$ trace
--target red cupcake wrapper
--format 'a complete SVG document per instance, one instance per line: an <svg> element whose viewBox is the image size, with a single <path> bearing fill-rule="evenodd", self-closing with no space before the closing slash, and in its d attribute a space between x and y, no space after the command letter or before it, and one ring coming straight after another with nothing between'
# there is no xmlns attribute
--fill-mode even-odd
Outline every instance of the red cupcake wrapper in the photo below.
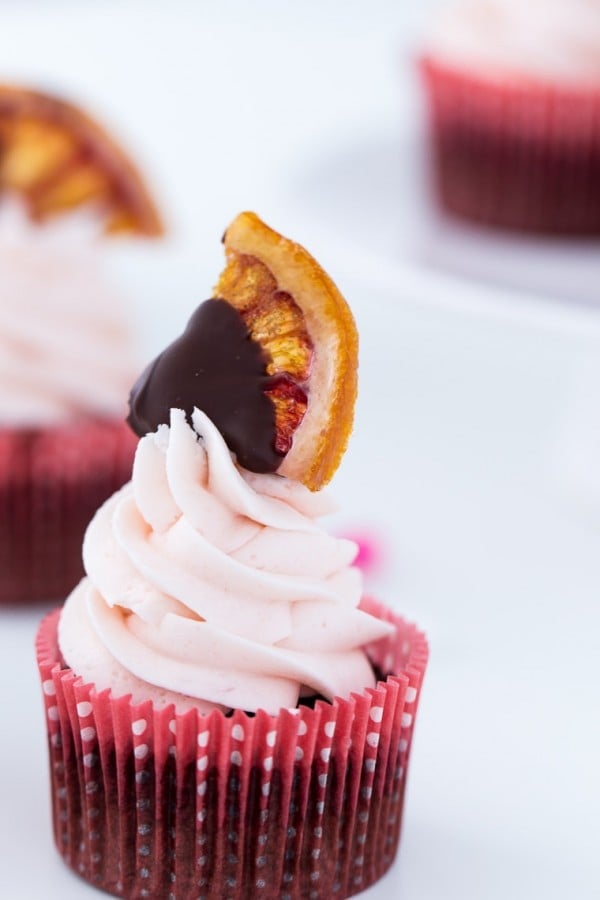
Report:
<svg viewBox="0 0 600 900"><path fill-rule="evenodd" d="M469 74L439 63L431 58L423 58L420 67L429 102L435 183L442 205L451 213L486 224L535 232L565 234L600 234L600 89L553 86L542 82L529 81L518 84Z"/></svg>
<svg viewBox="0 0 600 900"><path fill-rule="evenodd" d="M367 598L362 608L397 625L397 633L366 648L376 668L393 674L362 694L270 715L261 710L253 716L237 710L229 718L216 710L204 717L196 709L177 715L172 706L159 711L148 701L132 706L129 697L113 698L108 690L99 692L61 664L56 635L59 609L50 614L41 624L36 645L48 727L54 834L59 853L77 874L106 892L127 898L158 897L174 900L249 900L311 900L348 897L367 888L390 868L397 851L413 726L429 651L424 635L376 601Z"/></svg>
<svg viewBox="0 0 600 900"><path fill-rule="evenodd" d="M35 431L22 429L0 431L0 605L19 604L59 599L66 596L83 575L81 548L85 529L99 505L130 478L137 439L124 422L95 420Z"/></svg>

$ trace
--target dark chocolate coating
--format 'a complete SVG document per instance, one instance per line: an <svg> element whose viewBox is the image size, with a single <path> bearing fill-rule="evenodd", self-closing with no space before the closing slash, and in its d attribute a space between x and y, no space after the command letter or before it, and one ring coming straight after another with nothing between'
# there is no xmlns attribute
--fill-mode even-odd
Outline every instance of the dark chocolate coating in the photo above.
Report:
<svg viewBox="0 0 600 900"><path fill-rule="evenodd" d="M138 436L155 431L159 424L169 424L170 408L182 408L190 419L194 406L203 411L216 426L242 466L253 472L275 472L283 459L275 449L276 428L274 406L264 392L274 381L266 372L267 358L259 344L252 340L239 312L222 299L210 299L201 304L191 317L183 334L164 350L144 371L132 389L129 400L130 412L127 421Z"/></svg>

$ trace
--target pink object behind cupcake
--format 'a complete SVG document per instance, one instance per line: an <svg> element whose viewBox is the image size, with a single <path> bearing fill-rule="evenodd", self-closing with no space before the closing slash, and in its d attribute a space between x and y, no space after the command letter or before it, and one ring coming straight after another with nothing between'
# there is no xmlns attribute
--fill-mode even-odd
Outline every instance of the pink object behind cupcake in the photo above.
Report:
<svg viewBox="0 0 600 900"><path fill-rule="evenodd" d="M93 216L84 212L72 213L44 226L32 224L18 200L3 201L0 212L0 605L57 599L64 595L82 576L81 542L84 531L97 505L130 477L135 442L124 422L126 390L136 366L133 334L129 327L125 301L104 272L101 242Z"/></svg>
<svg viewBox="0 0 600 900"><path fill-rule="evenodd" d="M442 204L449 212L481 223L515 229L571 235L600 233L600 3L596 0L537 0L524 4L515 0L464 0L444 7L426 42L420 65L428 100L435 185Z"/></svg>

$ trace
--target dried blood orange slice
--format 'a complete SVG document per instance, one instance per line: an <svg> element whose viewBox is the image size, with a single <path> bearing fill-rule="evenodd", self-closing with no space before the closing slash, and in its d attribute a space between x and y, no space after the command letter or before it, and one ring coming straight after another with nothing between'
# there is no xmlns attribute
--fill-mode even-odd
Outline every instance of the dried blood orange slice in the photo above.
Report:
<svg viewBox="0 0 600 900"><path fill-rule="evenodd" d="M302 482L312 490L317 490L330 480L338 466L351 432L357 384L358 339L353 316L343 297L329 277L305 249L266 226L254 213L243 212L227 228L224 239L227 263L213 294L238 309L253 341L260 345L266 357L270 386L264 391L271 399L275 412L275 446L283 460L277 472Z"/></svg>
<svg viewBox="0 0 600 900"><path fill-rule="evenodd" d="M105 232L158 236L163 230L159 215L140 174L130 159L96 122L75 106L40 92L0 85L0 191L12 191L22 196L33 219L41 222L51 216L90 204L100 212Z"/></svg>

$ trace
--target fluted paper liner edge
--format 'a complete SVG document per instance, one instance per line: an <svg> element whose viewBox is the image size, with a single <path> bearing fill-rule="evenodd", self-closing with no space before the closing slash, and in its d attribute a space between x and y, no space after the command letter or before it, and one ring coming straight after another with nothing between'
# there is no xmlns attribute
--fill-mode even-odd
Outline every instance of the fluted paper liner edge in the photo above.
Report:
<svg viewBox="0 0 600 900"><path fill-rule="evenodd" d="M377 670L393 673L362 694L270 715L260 710L253 717L240 710L227 717L217 710L205 716L194 709L178 715L172 706L157 711L150 700L134 706L128 697L114 698L108 690L99 692L61 664L56 635L59 609L42 621L36 643L48 731L53 824L56 844L66 863L87 881L110 893L129 898L162 897L174 900L273 898L280 900L352 896L379 879L392 864L398 845L411 739L428 650L424 635L377 601L365 598L360 607L397 625L396 635L369 645L367 651Z"/></svg>

